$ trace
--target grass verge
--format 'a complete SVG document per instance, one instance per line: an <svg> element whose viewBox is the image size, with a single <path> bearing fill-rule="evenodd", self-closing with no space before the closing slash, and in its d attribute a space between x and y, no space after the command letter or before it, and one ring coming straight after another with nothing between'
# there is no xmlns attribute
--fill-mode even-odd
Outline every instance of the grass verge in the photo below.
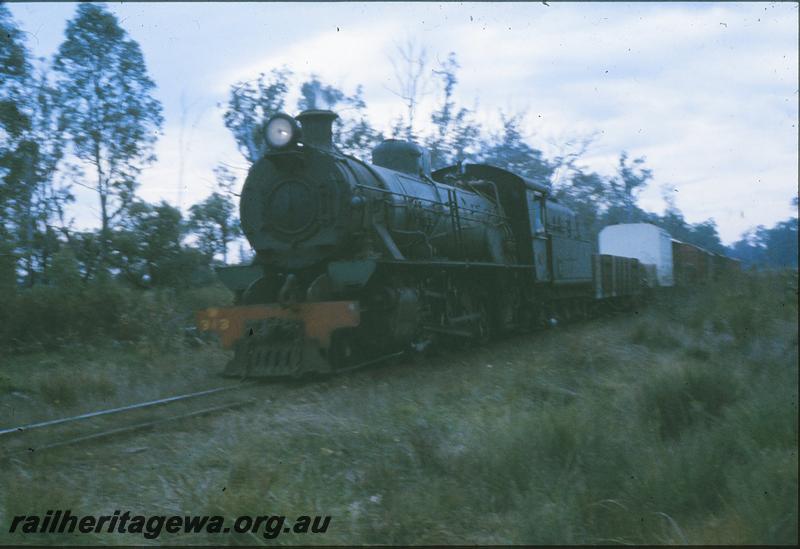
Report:
<svg viewBox="0 0 800 549"><path fill-rule="evenodd" d="M240 514L331 515L330 529L322 536L285 534L271 541L258 534L161 535L159 542L198 544L308 544L595 543L792 544L797 542L797 395L797 277L793 274L746 277L691 295L673 295L636 312L503 341L485 348L303 384L264 385L261 403L251 408L90 447L65 450L15 462L0 472L0 484L9 487L0 499L0 523L8 524L12 515L39 512L58 506L85 513L109 514L118 509L151 514L219 514L232 518ZM3 543L142 543L148 540L124 535L57 536L0 534ZM85 382L99 399L110 390L104 383ZM16 378L0 383L29 386ZM61 361L53 373L69 367ZM116 385L114 399L125 392Z"/></svg>

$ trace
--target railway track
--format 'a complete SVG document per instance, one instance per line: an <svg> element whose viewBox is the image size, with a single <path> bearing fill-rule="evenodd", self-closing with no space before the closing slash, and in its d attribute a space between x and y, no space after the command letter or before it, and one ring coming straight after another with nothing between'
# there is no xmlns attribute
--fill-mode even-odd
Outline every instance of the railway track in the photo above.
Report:
<svg viewBox="0 0 800 549"><path fill-rule="evenodd" d="M243 379L229 385L112 408L0 429L0 463L11 457L27 454L32 455L46 450L83 443L148 429L184 419L188 419L239 408L263 400L263 394L258 398L242 398L242 393L266 385L264 381L255 382ZM188 402L204 404L199 406L167 415L149 416L121 424L108 424L107 419L111 417L132 416L144 412L182 406ZM337 370L335 374L340 375L375 366L404 356L406 352L392 352ZM236 390L238 398L208 405L205 400Z"/></svg>
<svg viewBox="0 0 800 549"><path fill-rule="evenodd" d="M177 421L234 409L258 402L256 398L242 398L242 392L259 387L265 384L242 380L229 385L112 408L0 429L0 462L15 456L36 454L46 450L88 442L152 428ZM391 353L336 371L340 374L369 367L403 355L403 353ZM237 398L211 403L206 401L236 390ZM108 419L124 417L133 421L109 424ZM178 407L178 411L171 410L169 416L163 413L164 409ZM203 405L180 410L188 403ZM146 414L156 410L160 413L155 417ZM146 417L134 417L144 413Z"/></svg>
<svg viewBox="0 0 800 549"><path fill-rule="evenodd" d="M261 380L256 382L242 378L239 382L215 388L81 414L0 429L0 463L11 457L87 442L148 429L173 422L230 410L253 404L264 399L263 393L257 398L242 398L242 393L271 384ZM130 423L109 425L101 421L113 416L117 417L144 411L161 410L168 407L179 407L187 402L198 403L235 390L239 398L180 411L170 415L136 419ZM404 356L406 352L392 352L337 370L335 374L340 375L378 365ZM60 436L56 435L36 437L35 435L45 435L59 429L63 431Z"/></svg>
<svg viewBox="0 0 800 549"><path fill-rule="evenodd" d="M238 408L256 402L255 398L243 398L229 399L211 404L206 401L234 390L242 391L248 384L240 382L235 384L118 407L33 423L0 429L0 460L24 454L35 454L45 450L88 442L151 428L177 421ZM124 416L127 421L110 424L108 420L113 416L115 420ZM160 414L156 417L147 414L155 410ZM167 416L162 412L165 408L171 409ZM191 403L187 410L186 403Z"/></svg>

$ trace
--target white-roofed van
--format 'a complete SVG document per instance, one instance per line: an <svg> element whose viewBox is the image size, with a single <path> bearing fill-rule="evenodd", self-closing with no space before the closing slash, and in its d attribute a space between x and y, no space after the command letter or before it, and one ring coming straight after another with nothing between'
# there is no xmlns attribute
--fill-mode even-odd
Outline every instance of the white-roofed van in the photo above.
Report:
<svg viewBox="0 0 800 549"><path fill-rule="evenodd" d="M601 230L598 237L599 253L638 259L642 264L655 266L658 285L670 287L674 285L673 272L673 265L671 237L668 232L654 225L646 223L609 225Z"/></svg>

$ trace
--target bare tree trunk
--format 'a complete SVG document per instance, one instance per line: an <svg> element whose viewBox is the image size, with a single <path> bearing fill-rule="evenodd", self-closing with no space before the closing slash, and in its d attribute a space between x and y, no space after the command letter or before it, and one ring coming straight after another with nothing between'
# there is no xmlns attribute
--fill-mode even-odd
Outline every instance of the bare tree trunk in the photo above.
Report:
<svg viewBox="0 0 800 549"><path fill-rule="evenodd" d="M101 263L104 267L107 263L109 226L107 210L107 195L101 190L99 192L101 211Z"/></svg>
<svg viewBox="0 0 800 549"><path fill-rule="evenodd" d="M97 189L100 201L101 221L100 248L100 265L104 268L108 262L109 227L108 204L107 206L108 197L105 179L101 163L100 148L99 143L95 143L95 163L97 170Z"/></svg>
<svg viewBox="0 0 800 549"><path fill-rule="evenodd" d="M408 103L408 119L407 138L409 141L413 139L414 115L415 107L415 99L410 99Z"/></svg>
<svg viewBox="0 0 800 549"><path fill-rule="evenodd" d="M184 137L188 108L186 105L185 93L181 93L181 107L180 122L178 140L179 155L178 172L178 181L177 204L178 210L181 210L182 206L183 186L184 177L185 157L186 152L184 142Z"/></svg>
<svg viewBox="0 0 800 549"><path fill-rule="evenodd" d="M408 40L403 46L397 45L396 50L396 55L390 55L389 60L393 68L398 89L388 89L394 94L403 100L407 109L407 117L406 138L412 141L414 137L414 122L416 109L421 98L427 95L430 81L427 72L428 61L426 49L422 45L418 48L414 41Z"/></svg>
<svg viewBox="0 0 800 549"><path fill-rule="evenodd" d="M25 227L25 248L24 252L27 274L27 283L30 288L34 285L35 277L33 262L33 237L34 231L33 222L33 193L36 184L33 163L30 151L26 149L24 156L25 160L25 165L23 179L26 197L25 218L23 222Z"/></svg>
<svg viewBox="0 0 800 549"><path fill-rule="evenodd" d="M26 226L26 248L25 252L26 258L26 266L28 277L28 286L33 287L35 280L35 276L33 264L33 236L34 230L33 226L32 203L29 199L26 215L27 215Z"/></svg>

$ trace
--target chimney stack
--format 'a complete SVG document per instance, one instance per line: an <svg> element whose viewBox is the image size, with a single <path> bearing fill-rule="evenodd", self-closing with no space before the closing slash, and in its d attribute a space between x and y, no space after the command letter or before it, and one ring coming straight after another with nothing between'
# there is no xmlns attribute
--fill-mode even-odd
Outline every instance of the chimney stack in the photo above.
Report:
<svg viewBox="0 0 800 549"><path fill-rule="evenodd" d="M329 110L305 110L296 117L302 128L302 139L305 144L327 150L333 150L332 135L332 124L339 115Z"/></svg>

